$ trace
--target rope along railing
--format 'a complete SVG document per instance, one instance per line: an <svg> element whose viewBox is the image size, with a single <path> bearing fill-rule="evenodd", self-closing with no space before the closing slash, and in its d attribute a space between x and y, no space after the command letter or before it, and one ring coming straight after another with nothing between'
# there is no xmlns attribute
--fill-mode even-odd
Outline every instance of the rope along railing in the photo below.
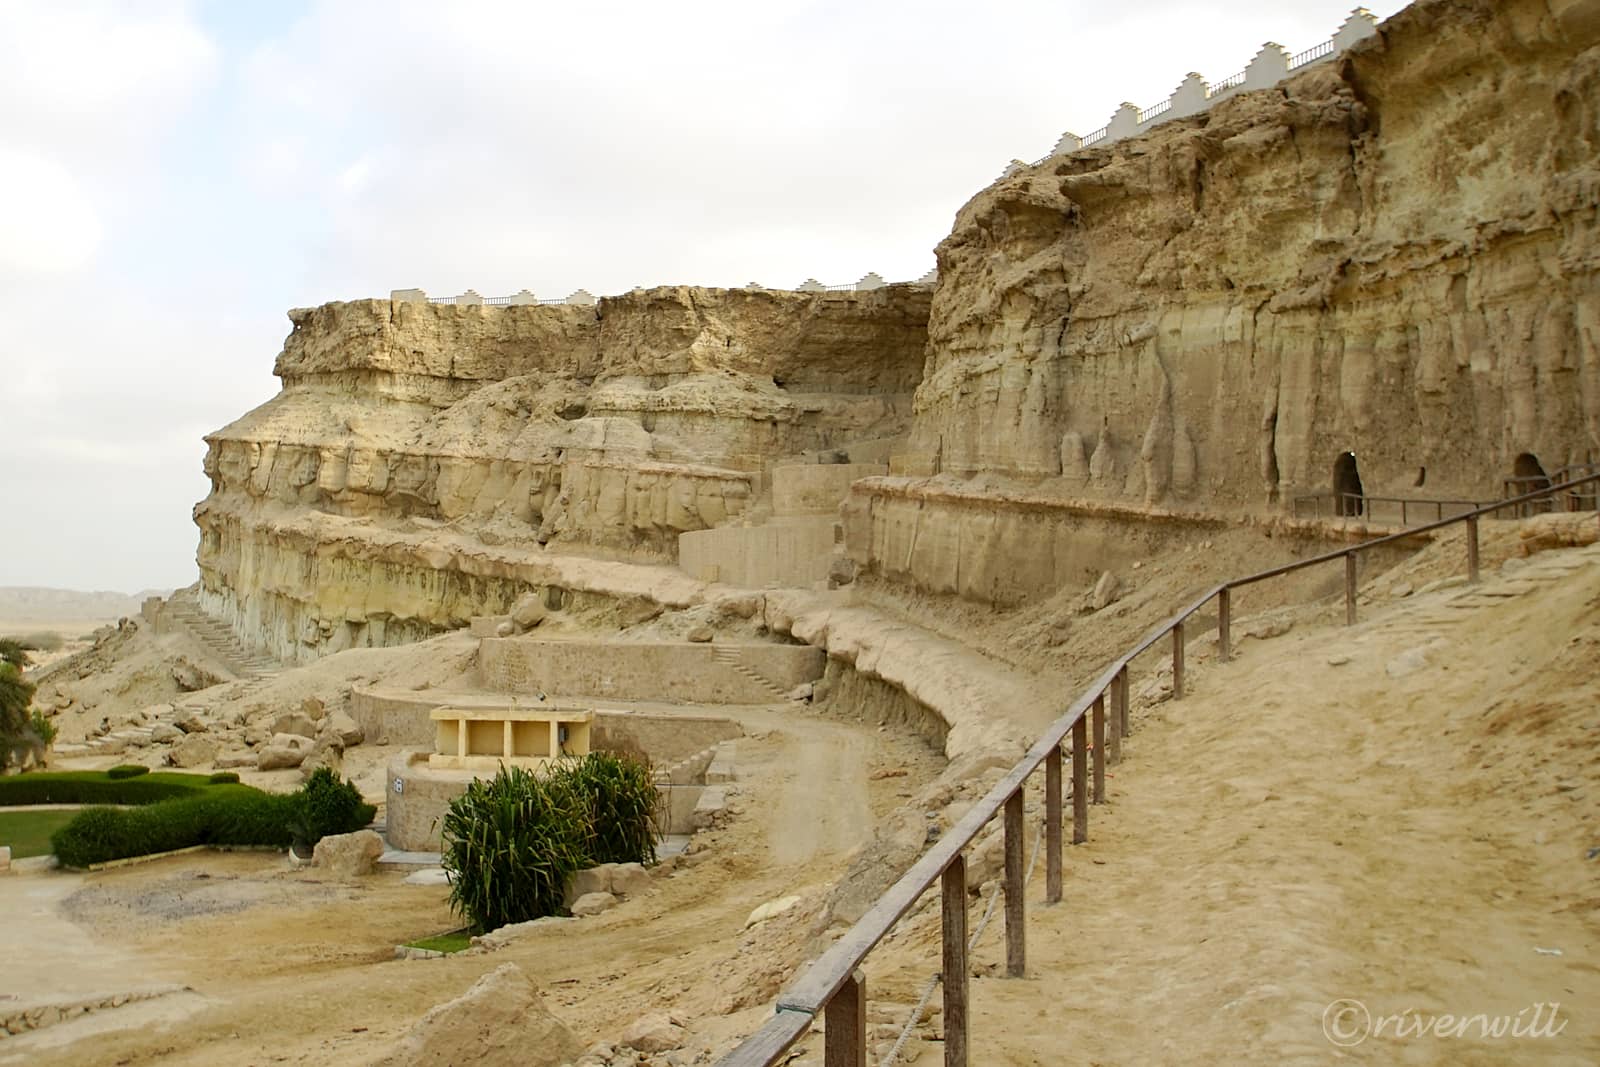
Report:
<svg viewBox="0 0 1600 1067"><path fill-rule="evenodd" d="M936 882L941 893L944 1060L947 1067L964 1067L968 1062L969 949L966 850L996 816L1003 818L1006 976L1021 977L1026 971L1024 836L1024 787L1042 764L1045 769L1046 904L1062 901L1063 861L1063 746L1070 734L1072 843L1087 842L1089 805L1105 803L1105 766L1121 761L1121 739L1129 734L1129 666L1139 656L1170 641L1172 699L1183 700L1186 623L1214 600L1217 604L1218 660L1231 659L1232 594L1236 589L1335 561L1344 563L1346 624L1355 624L1358 559L1363 553L1461 522L1466 526L1466 560L1469 583L1479 581L1479 520L1496 512L1600 482L1600 474L1592 474L1416 527L1214 585L1153 629L1096 677L1002 779L878 899L862 918L779 995L773 1019L719 1061L720 1067L769 1067L780 1062L820 1016L824 1025L825 1067L866 1067L866 985L860 967L868 955Z"/></svg>

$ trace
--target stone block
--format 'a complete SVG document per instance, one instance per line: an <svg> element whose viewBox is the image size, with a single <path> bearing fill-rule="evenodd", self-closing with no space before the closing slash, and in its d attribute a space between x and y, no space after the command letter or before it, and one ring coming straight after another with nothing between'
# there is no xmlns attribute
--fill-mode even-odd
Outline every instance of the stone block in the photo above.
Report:
<svg viewBox="0 0 1600 1067"><path fill-rule="evenodd" d="M617 864L602 864L595 867L585 869L575 872L569 881L564 899L570 908L577 900L584 896L596 893L610 893L612 888L612 874Z"/></svg>
<svg viewBox="0 0 1600 1067"><path fill-rule="evenodd" d="M273 722L271 729L273 734L277 735L281 734L296 735L306 738L314 738L317 733L317 726L311 717L302 711L296 711L283 714L277 717ZM277 743L275 738L273 743Z"/></svg>
<svg viewBox="0 0 1600 1067"><path fill-rule="evenodd" d="M609 892L592 892L579 897L570 908L573 917L587 917L600 914L617 904L617 897Z"/></svg>
<svg viewBox="0 0 1600 1067"><path fill-rule="evenodd" d="M313 866L325 869L334 876L343 879L351 879L371 874L384 851L384 842L379 834L371 830L361 830L348 834L327 836L318 841L313 852Z"/></svg>
<svg viewBox="0 0 1600 1067"><path fill-rule="evenodd" d="M652 880L648 871L639 863L616 864L611 875L611 892L624 897L633 897L645 892L652 886Z"/></svg>
<svg viewBox="0 0 1600 1067"><path fill-rule="evenodd" d="M183 738L167 753L167 762L174 767L189 768L210 765L216 757L221 744L217 739L199 734L193 734Z"/></svg>

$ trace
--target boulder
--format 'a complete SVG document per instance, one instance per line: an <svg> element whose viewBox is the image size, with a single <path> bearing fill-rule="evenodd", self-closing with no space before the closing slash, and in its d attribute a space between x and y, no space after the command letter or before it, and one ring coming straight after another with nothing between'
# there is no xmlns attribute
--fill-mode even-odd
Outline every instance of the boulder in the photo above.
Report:
<svg viewBox="0 0 1600 1067"><path fill-rule="evenodd" d="M546 1007L537 987L516 964L507 963L479 979L464 995L430 1009L386 1058L379 1061L379 1067L438 1067L469 1063L476 1067L554 1067L577 1059L583 1051L578 1040Z"/></svg>
<svg viewBox="0 0 1600 1067"><path fill-rule="evenodd" d="M257 754L249 751L230 751L218 755L214 758L213 765L220 769L253 768L257 766Z"/></svg>
<svg viewBox="0 0 1600 1067"><path fill-rule="evenodd" d="M175 726L186 734L203 733L208 731L208 726L199 716L198 712L189 710L175 721Z"/></svg>
<svg viewBox="0 0 1600 1067"><path fill-rule="evenodd" d="M638 863L624 863L615 865L611 875L611 893L626 897L632 897L642 894L651 888L652 882L650 875L643 865Z"/></svg>
<svg viewBox="0 0 1600 1067"><path fill-rule="evenodd" d="M441 867L425 867L408 874L403 880L404 884L426 886L449 886L449 879L446 871Z"/></svg>
<svg viewBox="0 0 1600 1067"><path fill-rule="evenodd" d="M790 911L801 902L802 897L795 895L790 895L770 901L758 907L751 912L744 925L748 928L776 917Z"/></svg>
<svg viewBox="0 0 1600 1067"><path fill-rule="evenodd" d="M339 740L343 747L349 748L361 744L364 740L364 731L348 713L340 711L332 713L327 719L325 724Z"/></svg>
<svg viewBox="0 0 1600 1067"><path fill-rule="evenodd" d="M579 897L570 909L574 917L586 917L600 914L613 906L618 902L616 896L609 892L592 892Z"/></svg>
<svg viewBox="0 0 1600 1067"><path fill-rule="evenodd" d="M276 735L296 735L307 739L314 738L317 733L317 726L310 716L301 711L283 713L272 722L271 732ZM275 737L273 744L277 743Z"/></svg>
<svg viewBox="0 0 1600 1067"><path fill-rule="evenodd" d="M344 880L372 874L384 850L383 838L373 830L360 830L352 833L322 837L314 847L312 866L325 869L334 876Z"/></svg>
<svg viewBox="0 0 1600 1067"><path fill-rule="evenodd" d="M171 743L181 740L184 736L184 732L170 723L158 722L150 728L150 740L155 743Z"/></svg>
<svg viewBox="0 0 1600 1067"><path fill-rule="evenodd" d="M566 889L565 902L569 908L581 897L595 893L609 893L612 887L611 876L616 864L602 864L598 866L577 871L570 878Z"/></svg>
<svg viewBox="0 0 1600 1067"><path fill-rule="evenodd" d="M702 624L692 627L685 636L688 641L694 643L710 643L713 639L714 633L711 627Z"/></svg>
<svg viewBox="0 0 1600 1067"><path fill-rule="evenodd" d="M310 747L304 747L277 743L276 737L273 742L262 747L256 754L256 766L258 770L266 771L299 767L305 760L310 751Z"/></svg>
<svg viewBox="0 0 1600 1067"><path fill-rule="evenodd" d="M171 676L180 689L185 692L191 692L211 687L221 683L222 677L207 668L184 657L179 657L171 668Z"/></svg>
<svg viewBox="0 0 1600 1067"><path fill-rule="evenodd" d="M314 722L321 722L326 715L326 705L319 697L311 696L302 701L301 710L306 716Z"/></svg>
<svg viewBox="0 0 1600 1067"><path fill-rule="evenodd" d="M511 620L520 632L537 627L544 620L547 613L541 595L536 592L529 592L522 595L516 602L510 614Z"/></svg>
<svg viewBox="0 0 1600 1067"><path fill-rule="evenodd" d="M1106 607L1115 601L1120 594L1121 586L1120 580L1113 574L1108 571L1103 572L1093 589L1090 600L1093 609L1097 611Z"/></svg>
<svg viewBox="0 0 1600 1067"><path fill-rule="evenodd" d="M187 735L167 753L167 763L175 767L188 768L211 765L216 757L221 744L217 739L199 734Z"/></svg>
<svg viewBox="0 0 1600 1067"><path fill-rule="evenodd" d="M681 1047L686 1037L685 1029L672 1022L668 1015L652 1014L637 1019L622 1035L619 1043L624 1047L647 1053L663 1052Z"/></svg>
<svg viewBox="0 0 1600 1067"><path fill-rule="evenodd" d="M308 780L317 769L326 767L334 772L337 777L342 772L343 766L342 762L343 746L338 743L337 737L330 735L318 740L306 754L299 766L301 771L302 780Z"/></svg>

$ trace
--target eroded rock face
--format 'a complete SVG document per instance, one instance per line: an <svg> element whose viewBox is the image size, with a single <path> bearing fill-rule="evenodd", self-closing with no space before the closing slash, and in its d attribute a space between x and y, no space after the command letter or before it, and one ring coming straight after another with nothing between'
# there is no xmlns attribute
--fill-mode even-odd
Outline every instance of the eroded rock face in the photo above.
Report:
<svg viewBox="0 0 1600 1067"><path fill-rule="evenodd" d="M417 1067L468 1063L491 1067L522 1065L526 1067L551 1067L577 1059L583 1049L569 1029L545 1006L537 987L516 964L507 963L481 978L464 995L429 1010L381 1063L382 1067Z"/></svg>
<svg viewBox="0 0 1600 1067"><path fill-rule="evenodd" d="M997 474L1057 493L1147 504L1272 505L1329 485L1336 456L1354 450L1366 492L1493 498L1523 451L1552 469L1600 453L1600 296L1596 283L1595 209L1600 187L1600 50L1592 5L1531 0L1423 0L1392 18L1378 37L1269 91L1245 93L1116 145L1053 158L997 182L966 205L938 251L940 279L930 322L929 375L916 394L915 432L897 473Z"/></svg>
<svg viewBox="0 0 1600 1067"><path fill-rule="evenodd" d="M457 546L504 550L519 562L562 544L595 547L636 560L671 561L679 533L724 523L746 510L771 459L846 442L897 438L909 429L911 393L920 379L930 292L910 285L842 294L664 288L604 299L598 306L458 306L369 300L292 311L294 328L274 369L284 383L280 395L207 439L211 494L197 507L204 606L285 659L302 660L341 647L409 642L483 612L506 612L529 587L512 574L464 576ZM433 536L447 526L456 544Z"/></svg>

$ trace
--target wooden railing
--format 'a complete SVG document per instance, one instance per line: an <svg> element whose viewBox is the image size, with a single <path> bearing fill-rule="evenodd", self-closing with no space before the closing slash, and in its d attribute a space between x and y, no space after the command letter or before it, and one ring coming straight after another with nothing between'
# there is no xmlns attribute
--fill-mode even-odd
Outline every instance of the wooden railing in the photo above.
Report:
<svg viewBox="0 0 1600 1067"><path fill-rule="evenodd" d="M1024 788L1041 763L1045 769L1046 904L1062 900L1063 847L1063 742L1071 735L1073 844L1087 841L1089 806L1105 802L1105 766L1120 761L1122 737L1129 733L1129 666L1136 657L1170 640L1173 700L1183 699L1186 622L1215 599L1218 610L1218 659L1231 659L1232 594L1236 589L1319 565L1343 562L1346 624L1355 623L1358 558L1362 553L1457 523L1466 523L1468 581L1479 581L1479 520L1484 516L1600 480L1597 473L1417 527L1215 585L1159 625L1104 670L1030 748L1021 760L876 901L861 919L778 996L774 1018L719 1061L720 1067L769 1067L780 1062L820 1015L824 1023L825 1067L866 1067L866 985L860 968L865 959L936 881L941 887L944 1050L946 1067L964 1067L968 1062L968 900L965 850L997 814L1003 817L1006 976L1021 977L1026 970L1024 839Z"/></svg>
<svg viewBox="0 0 1600 1067"><path fill-rule="evenodd" d="M1424 516L1431 509L1434 513L1434 520L1441 520L1447 518L1446 509L1452 517L1484 506L1481 501L1469 500L1375 496L1362 493L1340 493L1324 491L1296 496L1292 503L1294 516L1301 517L1309 510L1312 516L1320 518L1326 513L1333 517L1365 516L1369 521L1376 522L1380 506L1391 509L1392 517L1402 525L1409 525L1411 510Z"/></svg>

